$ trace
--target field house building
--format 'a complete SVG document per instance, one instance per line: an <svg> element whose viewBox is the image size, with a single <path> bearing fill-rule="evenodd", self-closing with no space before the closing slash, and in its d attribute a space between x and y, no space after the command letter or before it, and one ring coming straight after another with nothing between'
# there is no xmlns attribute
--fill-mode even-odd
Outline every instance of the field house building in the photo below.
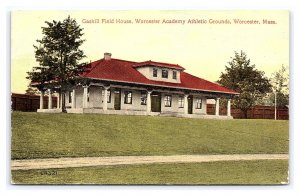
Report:
<svg viewBox="0 0 300 196"><path fill-rule="evenodd" d="M78 85L73 87L65 96L65 103L68 113L93 113L133 115L155 115L185 117L196 118L214 118L231 119L230 109L231 105L231 99L239 93L215 83L200 78L186 73L184 68L176 64L163 63L151 61L139 62L135 62L111 58L111 53L104 53L104 58L90 63L90 68L80 76L90 80L89 85ZM37 112L61 112L60 108L62 99L58 97L58 108L52 108L52 104L51 93L54 93L53 89L49 89L50 94L48 108L44 109L42 104ZM206 106L208 99L215 99L215 115L207 115ZM227 115L223 116L219 115L219 108L220 98L227 99ZM42 96L40 102L43 103Z"/></svg>

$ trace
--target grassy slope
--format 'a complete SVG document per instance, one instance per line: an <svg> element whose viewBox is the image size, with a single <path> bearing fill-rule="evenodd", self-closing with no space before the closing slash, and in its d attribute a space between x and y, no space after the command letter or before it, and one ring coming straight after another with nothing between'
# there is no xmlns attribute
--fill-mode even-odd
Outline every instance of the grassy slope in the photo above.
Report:
<svg viewBox="0 0 300 196"><path fill-rule="evenodd" d="M288 153L288 121L258 120L212 120L179 118L159 117L137 116L125 116L90 114L52 114L32 113L12 112L12 159L57 157L88 156L140 155L160 155L183 154L221 154L244 153Z"/></svg>
<svg viewBox="0 0 300 196"><path fill-rule="evenodd" d="M14 183L37 184L69 184L73 183L80 184L137 184L279 184L282 182L287 182L288 170L288 162L284 160L270 160L268 161L250 161L228 162L195 163L183 164L161 164L139 165L114 166L110 167L106 166L100 167L72 168L53 170L40 170L18 171L12 171L12 178ZM42 175L42 171L47 171L49 172L56 171L58 175Z"/></svg>

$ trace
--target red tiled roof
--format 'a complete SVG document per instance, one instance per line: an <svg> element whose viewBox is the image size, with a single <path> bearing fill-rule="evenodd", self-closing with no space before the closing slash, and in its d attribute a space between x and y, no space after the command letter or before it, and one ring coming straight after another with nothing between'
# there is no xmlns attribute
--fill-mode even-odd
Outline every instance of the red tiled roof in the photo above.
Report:
<svg viewBox="0 0 300 196"><path fill-rule="evenodd" d="M212 82L197 77L182 71L181 70L180 75L181 83L175 83L159 81L152 80L148 79L139 72L134 67L140 63L135 62L116 59L107 60L101 59L91 63L91 66L89 70L81 75L82 77L94 79L113 81L124 82L129 83L142 84L156 86L170 87L176 88L196 90L211 92L218 92L232 94L239 94L239 93Z"/></svg>
<svg viewBox="0 0 300 196"><path fill-rule="evenodd" d="M153 66L162 67L171 68L175 69L184 70L184 68L177 64L172 64L159 62L155 62L150 60L148 61L146 61L134 64L133 67L137 67L148 66L148 65Z"/></svg>

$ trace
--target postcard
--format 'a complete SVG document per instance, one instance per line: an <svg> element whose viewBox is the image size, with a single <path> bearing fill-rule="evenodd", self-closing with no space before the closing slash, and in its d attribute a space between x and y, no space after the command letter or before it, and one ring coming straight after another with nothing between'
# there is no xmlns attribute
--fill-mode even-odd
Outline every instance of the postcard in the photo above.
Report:
<svg viewBox="0 0 300 196"><path fill-rule="evenodd" d="M242 10L220 11L187 10L167 11L152 10L100 11L11 11L11 184L58 184L179 185L206 185L289 184L289 11L250 11Z"/></svg>

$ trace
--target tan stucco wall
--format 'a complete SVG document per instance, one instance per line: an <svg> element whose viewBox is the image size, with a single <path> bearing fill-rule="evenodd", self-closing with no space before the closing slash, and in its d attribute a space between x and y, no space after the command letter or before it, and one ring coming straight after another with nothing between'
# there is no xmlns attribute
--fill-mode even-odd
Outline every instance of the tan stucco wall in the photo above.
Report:
<svg viewBox="0 0 300 196"><path fill-rule="evenodd" d="M121 110L131 110L142 111L146 111L146 105L141 105L141 91L133 90L122 89L121 92ZM126 91L131 91L132 93L132 104L125 104L124 102L125 94L124 92Z"/></svg>
<svg viewBox="0 0 300 196"><path fill-rule="evenodd" d="M162 93L161 99L161 111L164 112L169 112L184 113L184 108L179 108L179 97L184 95L166 93ZM202 95L193 95L193 104L192 113L195 114L206 114L206 98L201 96ZM171 95L172 97L172 106L170 107L165 107L164 103L164 99L166 95ZM202 108L200 109L196 109L196 99L197 97L202 98Z"/></svg>
<svg viewBox="0 0 300 196"><path fill-rule="evenodd" d="M104 90L104 88L103 87L95 86L90 86L89 89L89 98L88 107L93 108L102 108L103 106L103 98L102 93ZM108 89L111 91L111 98L110 103L107 103L107 108L109 109L113 109L114 107L114 89L112 88Z"/></svg>
<svg viewBox="0 0 300 196"><path fill-rule="evenodd" d="M76 108L82 108L83 102L83 98L82 100L83 96L83 88L81 87L77 87L75 91L76 99L75 97Z"/></svg>
<svg viewBox="0 0 300 196"><path fill-rule="evenodd" d="M89 107L93 107L97 108L98 107L102 107L102 100L101 91L101 87L94 86L90 86L89 89L89 100L88 105Z"/></svg>
<svg viewBox="0 0 300 196"><path fill-rule="evenodd" d="M161 112L171 112L184 113L184 108L179 108L179 102L178 104L179 96L181 95L176 94L166 93L162 93L161 96ZM165 103L164 100L166 95L171 95L172 97L172 102L171 107L165 107Z"/></svg>
<svg viewBox="0 0 300 196"><path fill-rule="evenodd" d="M198 95L194 95L193 98L193 114L206 114L206 105L207 99L204 97ZM196 98L202 98L202 108L200 109L196 109Z"/></svg>

